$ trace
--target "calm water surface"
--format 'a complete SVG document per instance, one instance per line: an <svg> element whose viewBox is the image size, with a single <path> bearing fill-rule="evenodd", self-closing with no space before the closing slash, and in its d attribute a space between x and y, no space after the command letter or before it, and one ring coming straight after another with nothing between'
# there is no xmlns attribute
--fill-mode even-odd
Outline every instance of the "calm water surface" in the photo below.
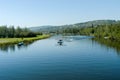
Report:
<svg viewBox="0 0 120 80"><path fill-rule="evenodd" d="M50 39L40 40L35 42L29 45L23 46L18 47L17 45L6 46L2 46L0 49L0 80L120 80L120 56L117 54L119 54L116 50L116 49L103 45L88 38L81 39L81 36L76 36L78 37L74 37L72 41L67 41L65 38L64 42L65 43L61 46L57 44L58 39L56 37L48 38Z"/></svg>

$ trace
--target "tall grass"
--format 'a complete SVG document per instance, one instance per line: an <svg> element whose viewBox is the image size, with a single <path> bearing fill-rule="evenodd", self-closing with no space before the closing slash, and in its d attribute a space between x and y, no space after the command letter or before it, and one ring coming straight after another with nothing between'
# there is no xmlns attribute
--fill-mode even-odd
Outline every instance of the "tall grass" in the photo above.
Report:
<svg viewBox="0 0 120 80"><path fill-rule="evenodd" d="M50 35L38 35L37 37L23 38L0 38L0 45L5 44L16 44L20 42L32 42L37 40L44 39L50 37Z"/></svg>

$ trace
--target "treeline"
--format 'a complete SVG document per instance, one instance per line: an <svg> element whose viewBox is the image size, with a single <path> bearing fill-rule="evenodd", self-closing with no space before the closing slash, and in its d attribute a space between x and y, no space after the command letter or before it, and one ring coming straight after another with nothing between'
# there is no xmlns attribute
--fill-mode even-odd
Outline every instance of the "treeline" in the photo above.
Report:
<svg viewBox="0 0 120 80"><path fill-rule="evenodd" d="M76 28L78 27L72 28L68 28L63 30L64 35L65 34L69 33L73 34L86 35L94 36L98 38L104 38L114 40L120 41L120 23L114 23L116 24L111 24L107 25L109 24L105 25L98 25L96 26L92 25L88 27Z"/></svg>
<svg viewBox="0 0 120 80"><path fill-rule="evenodd" d="M42 33L37 33L33 32L26 28L19 28L21 27L14 28L14 26L6 27L8 26L0 26L0 38L17 38L30 37L36 37L38 35L42 35Z"/></svg>
<svg viewBox="0 0 120 80"><path fill-rule="evenodd" d="M120 41L120 23L116 23L118 24L103 25L99 25L95 27L94 26L87 28L80 29L80 34L88 35L92 35L98 38L104 38L114 40Z"/></svg>

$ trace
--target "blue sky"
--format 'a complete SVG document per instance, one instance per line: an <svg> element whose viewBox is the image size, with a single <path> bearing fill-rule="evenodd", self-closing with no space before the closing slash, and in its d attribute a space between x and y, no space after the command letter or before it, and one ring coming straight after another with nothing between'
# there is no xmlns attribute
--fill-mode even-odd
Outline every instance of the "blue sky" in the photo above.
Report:
<svg viewBox="0 0 120 80"><path fill-rule="evenodd" d="M93 20L111 19L119 20L120 16L120 0L0 0L0 25L13 25L18 26L18 25L22 27L40 26L45 25L61 25L77 23L82 22Z"/></svg>

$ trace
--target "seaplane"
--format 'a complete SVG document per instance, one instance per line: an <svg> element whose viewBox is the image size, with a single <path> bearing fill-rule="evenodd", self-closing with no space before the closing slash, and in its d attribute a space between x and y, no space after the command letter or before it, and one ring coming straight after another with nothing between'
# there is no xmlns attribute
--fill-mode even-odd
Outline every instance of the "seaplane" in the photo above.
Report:
<svg viewBox="0 0 120 80"><path fill-rule="evenodd" d="M61 39L59 39L57 43L60 45L63 45L63 40Z"/></svg>

